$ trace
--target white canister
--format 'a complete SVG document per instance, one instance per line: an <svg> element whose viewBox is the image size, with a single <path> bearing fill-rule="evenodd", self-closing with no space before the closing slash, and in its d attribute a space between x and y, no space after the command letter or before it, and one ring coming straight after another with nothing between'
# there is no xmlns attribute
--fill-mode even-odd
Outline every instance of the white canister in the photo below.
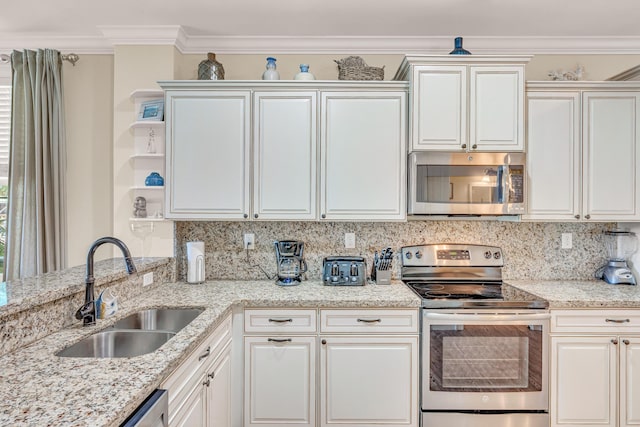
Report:
<svg viewBox="0 0 640 427"><path fill-rule="evenodd" d="M205 250L203 241L186 242L187 250L187 283L203 283L205 280Z"/></svg>

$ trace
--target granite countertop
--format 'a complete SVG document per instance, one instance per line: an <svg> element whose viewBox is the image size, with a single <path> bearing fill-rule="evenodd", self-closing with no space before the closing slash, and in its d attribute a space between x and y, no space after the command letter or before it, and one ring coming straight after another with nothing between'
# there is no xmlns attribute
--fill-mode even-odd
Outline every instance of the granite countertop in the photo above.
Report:
<svg viewBox="0 0 640 427"><path fill-rule="evenodd" d="M400 282L385 286L369 285L362 287L324 287L320 281L307 281L296 287L280 287L269 281L215 281L197 285L170 283L155 285L153 289L129 301L119 301L120 311L111 319L99 320L95 327L83 327L78 324L50 335L32 344L0 357L0 425L41 426L117 426L200 344L231 311L233 306L309 308L323 307L366 308L420 308L421 300ZM57 351L93 333L103 329L132 312L151 307L204 307L205 311L158 350L149 354L131 358L96 359L90 358L61 358L54 355Z"/></svg>
<svg viewBox="0 0 640 427"><path fill-rule="evenodd" d="M561 280L547 281L525 280L508 280L504 283L512 288L504 290L508 292L513 292L511 298L534 299L547 300L550 309L560 309L623 308L640 308L640 286L624 285L612 285L600 280L574 281Z"/></svg>

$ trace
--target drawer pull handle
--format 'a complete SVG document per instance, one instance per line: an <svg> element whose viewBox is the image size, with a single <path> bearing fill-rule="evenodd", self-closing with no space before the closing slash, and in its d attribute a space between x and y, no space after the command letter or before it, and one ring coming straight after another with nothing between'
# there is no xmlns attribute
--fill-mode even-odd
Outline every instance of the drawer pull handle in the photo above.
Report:
<svg viewBox="0 0 640 427"><path fill-rule="evenodd" d="M629 323L630 321L630 319L607 319L609 318L605 319L606 322L615 323Z"/></svg>
<svg viewBox="0 0 640 427"><path fill-rule="evenodd" d="M198 359L199 362L203 359L207 358L210 354L210 345L205 351Z"/></svg>
<svg viewBox="0 0 640 427"><path fill-rule="evenodd" d="M362 319L358 318L357 320L358 322L371 323L376 323L381 322L381 320L380 318L376 319Z"/></svg>
<svg viewBox="0 0 640 427"><path fill-rule="evenodd" d="M616 345L618 344L618 340L616 339L611 339L611 344L612 342L615 346Z"/></svg>
<svg viewBox="0 0 640 427"><path fill-rule="evenodd" d="M282 343L287 342L291 342L292 340L291 338L281 339L272 338L268 338L268 341L271 342Z"/></svg>
<svg viewBox="0 0 640 427"><path fill-rule="evenodd" d="M292 322L294 320L290 318L288 319L275 319L269 318L268 320L269 322L282 323Z"/></svg>
<svg viewBox="0 0 640 427"><path fill-rule="evenodd" d="M623 342L624 344L628 346L629 344L630 346L630 341L628 339L624 339Z"/></svg>

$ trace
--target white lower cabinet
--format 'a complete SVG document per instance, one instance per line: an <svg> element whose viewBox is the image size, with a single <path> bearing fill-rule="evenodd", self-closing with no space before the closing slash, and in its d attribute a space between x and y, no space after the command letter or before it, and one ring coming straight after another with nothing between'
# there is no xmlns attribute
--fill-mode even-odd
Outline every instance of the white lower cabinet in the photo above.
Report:
<svg viewBox="0 0 640 427"><path fill-rule="evenodd" d="M245 337L245 426L269 425L308 426L315 426L315 337Z"/></svg>
<svg viewBox="0 0 640 427"><path fill-rule="evenodd" d="M418 376L418 337L384 337L372 335L359 337L331 336L322 336L320 354L320 388L321 392L320 407L320 426L327 426L412 425L417 425L416 420L418 410L415 404Z"/></svg>
<svg viewBox="0 0 640 427"><path fill-rule="evenodd" d="M640 326L638 316L624 311L595 312L591 314L582 311L565 311L554 315L554 323L551 340L551 402L550 407L552 427L569 426L594 427L598 426L621 427L640 426ZM578 322L581 318L584 322L582 327Z"/></svg>
<svg viewBox="0 0 640 427"><path fill-rule="evenodd" d="M369 426L374 425L397 426L418 426L418 311L409 309L383 310L320 310L319 316L317 310L272 310L246 309L244 315L244 426Z"/></svg>
<svg viewBox="0 0 640 427"><path fill-rule="evenodd" d="M231 427L231 317L229 316L214 331L161 385L160 388L167 389L169 393L169 425L179 427Z"/></svg>

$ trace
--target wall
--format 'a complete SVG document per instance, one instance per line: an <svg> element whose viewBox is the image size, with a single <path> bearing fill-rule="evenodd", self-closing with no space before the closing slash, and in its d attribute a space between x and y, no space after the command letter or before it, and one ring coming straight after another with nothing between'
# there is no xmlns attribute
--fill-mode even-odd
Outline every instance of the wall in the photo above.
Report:
<svg viewBox="0 0 640 427"><path fill-rule="evenodd" d="M87 252L91 242L102 236L111 235L113 230L112 199L113 177L112 167L113 163L113 55L82 55L81 60L74 66L67 62L63 62L63 77L66 120L67 152L67 182L68 266L82 265L86 260ZM97 255L98 259L111 257L110 251L100 251Z"/></svg>
<svg viewBox="0 0 640 427"><path fill-rule="evenodd" d="M374 252L388 246L397 252L401 246L429 243L464 243L500 246L504 251L505 264L504 277L514 279L591 279L595 270L604 262L605 252L601 237L604 230L611 228L613 224L585 223L542 223L487 221L435 221L427 220L402 223L279 222L176 222L177 280L185 280L186 241L201 240L205 242L206 279L267 279L260 267L273 276L276 268L273 242L277 240L301 240L305 242L305 257L309 266L308 278L320 279L323 257L333 255L355 255L367 257L370 267ZM242 249L243 233L254 233L256 238L256 249L248 252ZM344 250L344 235L348 231L356 234L356 249ZM573 249L560 249L561 233L573 233ZM399 276L397 259L394 268L394 277Z"/></svg>

